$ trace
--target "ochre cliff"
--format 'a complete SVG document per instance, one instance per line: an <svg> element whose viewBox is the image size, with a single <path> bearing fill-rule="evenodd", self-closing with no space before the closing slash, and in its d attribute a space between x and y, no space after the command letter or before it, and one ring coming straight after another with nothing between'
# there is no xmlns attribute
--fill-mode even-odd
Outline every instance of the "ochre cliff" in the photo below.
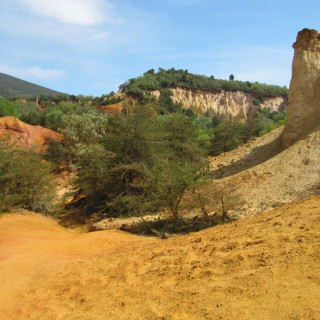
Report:
<svg viewBox="0 0 320 320"><path fill-rule="evenodd" d="M9 116L5 117L0 117L0 139L6 138L11 141L15 141L19 146L26 148L33 146L43 146L46 140L50 138L51 139L58 140L62 139L62 135L52 130L38 126L33 126L25 123L14 117Z"/></svg>
<svg viewBox="0 0 320 320"><path fill-rule="evenodd" d="M212 118L216 116L221 119L233 118L245 120L252 118L257 111L258 106L254 104L254 96L251 94L238 91L234 92L221 90L221 92L209 92L198 90L188 90L180 88L176 88L174 89L169 89L173 92L172 100L177 103L181 103L185 109L191 109L197 113L205 114ZM267 108L273 111L283 111L287 100L283 97L272 97L270 98L266 98L260 103L261 108ZM158 98L160 95L160 91L154 91L152 94Z"/></svg>
<svg viewBox="0 0 320 320"><path fill-rule="evenodd" d="M123 112L124 107L123 104L124 104L122 100L121 102L114 104L98 106L96 106L96 110L97 109L101 111L106 114L117 114Z"/></svg>
<svg viewBox="0 0 320 320"><path fill-rule="evenodd" d="M292 45L295 50L292 67L292 77L289 90L289 96L287 110L287 121L282 138L282 143L283 147L288 147L298 140L304 137L316 129L320 127L320 35L316 30L304 29L298 33L296 42Z"/></svg>

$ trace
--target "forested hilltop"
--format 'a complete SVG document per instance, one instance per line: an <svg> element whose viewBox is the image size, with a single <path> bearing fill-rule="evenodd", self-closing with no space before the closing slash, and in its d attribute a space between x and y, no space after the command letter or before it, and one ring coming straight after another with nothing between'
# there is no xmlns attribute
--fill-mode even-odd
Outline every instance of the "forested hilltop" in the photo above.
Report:
<svg viewBox="0 0 320 320"><path fill-rule="evenodd" d="M236 80L232 74L229 76L229 80L216 79L212 76L199 75L190 73L186 70L181 69L177 70L173 68L167 70L160 68L156 73L154 69L151 69L139 77L130 79L119 87L121 91L127 94L137 96L141 96L147 91L160 90L181 87L179 88L216 92L223 90L228 91L240 91L254 94L257 98L274 97L281 96L286 97L288 94L288 88L272 85L263 84L256 82L253 83L248 81L245 82Z"/></svg>

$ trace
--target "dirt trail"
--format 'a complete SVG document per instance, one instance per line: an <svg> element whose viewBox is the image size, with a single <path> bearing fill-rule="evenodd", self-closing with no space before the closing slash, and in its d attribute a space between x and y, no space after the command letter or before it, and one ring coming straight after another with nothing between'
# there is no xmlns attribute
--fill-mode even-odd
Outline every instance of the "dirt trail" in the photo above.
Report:
<svg viewBox="0 0 320 320"><path fill-rule="evenodd" d="M86 234L72 233L57 226L53 220L37 215L6 215L0 218L0 319L78 320L113 319L122 320L161 319L231 319L245 320L250 319L320 319L320 197L311 197L299 203L285 206L276 210L190 235L166 240L138 237L118 231L103 231Z"/></svg>

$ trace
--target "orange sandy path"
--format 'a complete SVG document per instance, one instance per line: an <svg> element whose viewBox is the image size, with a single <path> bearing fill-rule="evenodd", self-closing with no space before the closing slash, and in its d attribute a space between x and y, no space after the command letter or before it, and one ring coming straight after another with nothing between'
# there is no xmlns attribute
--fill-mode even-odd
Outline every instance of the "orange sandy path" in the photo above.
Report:
<svg viewBox="0 0 320 320"><path fill-rule="evenodd" d="M242 320L251 319L320 319L320 197L311 197L299 203L290 205L231 224L217 227L183 237L161 240L134 236L118 231L104 231L86 234L71 233L57 226L53 220L37 215L5 215L0 220L0 319L78 320L113 319L125 320L218 319Z"/></svg>

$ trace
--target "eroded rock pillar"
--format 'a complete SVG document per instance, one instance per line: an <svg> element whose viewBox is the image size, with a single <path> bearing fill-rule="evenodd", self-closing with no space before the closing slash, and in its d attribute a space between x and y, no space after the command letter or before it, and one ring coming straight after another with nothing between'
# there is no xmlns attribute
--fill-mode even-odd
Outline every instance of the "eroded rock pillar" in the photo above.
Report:
<svg viewBox="0 0 320 320"><path fill-rule="evenodd" d="M289 96L287 108L287 121L282 138L282 143L283 147L287 147L309 134L320 126L320 35L316 30L304 29L298 33L296 42L292 45L295 50L292 67L292 78L290 83Z"/></svg>

